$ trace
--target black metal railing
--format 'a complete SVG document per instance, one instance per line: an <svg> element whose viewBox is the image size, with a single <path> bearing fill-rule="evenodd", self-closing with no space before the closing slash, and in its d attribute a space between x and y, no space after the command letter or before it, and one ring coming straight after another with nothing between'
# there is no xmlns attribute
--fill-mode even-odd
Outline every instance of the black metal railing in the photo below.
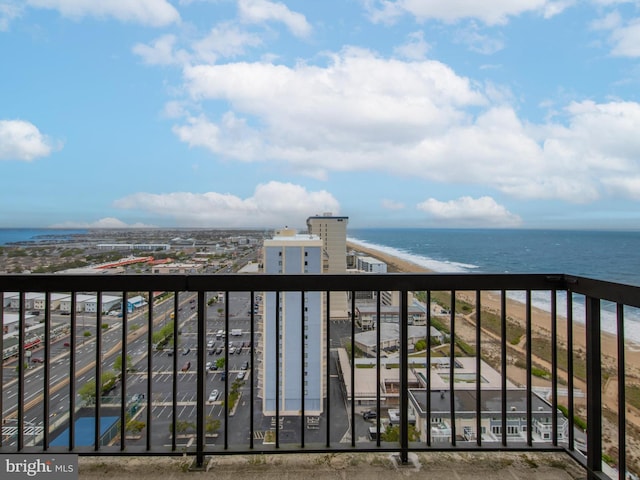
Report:
<svg viewBox="0 0 640 480"><path fill-rule="evenodd" d="M0 341L4 365L0 370L2 430L0 453L56 452L86 455L192 455L200 467L208 454L366 451L397 452L404 463L411 451L470 450L563 451L583 464L590 478L602 478L603 458L616 465L620 479L629 470L625 389L630 384L625 363L625 320L640 307L640 288L562 274L510 275L388 274L380 275L136 275L112 276L60 275L0 275L4 335ZM373 292L375 334L364 340L357 292ZM397 292L397 330L390 332L381 322L381 292ZM614 358L603 358L602 317L613 315L617 348ZM617 405L602 406L603 367L607 378L618 378ZM535 328L532 317L539 295L546 295L548 328ZM344 292L344 314L336 314L329 292ZM547 377L548 395L542 395L533 384L536 377ZM603 440L603 421L617 432L615 439ZM424 328L424 348L417 348L415 328ZM576 342L575 325L585 325L584 342ZM410 326L409 308L422 308L425 316L418 315ZM375 408L374 422L362 419L359 412ZM587 419L587 434L580 433L580 418ZM566 319L566 331L559 331L560 319ZM287 292L299 293L294 302Z"/></svg>

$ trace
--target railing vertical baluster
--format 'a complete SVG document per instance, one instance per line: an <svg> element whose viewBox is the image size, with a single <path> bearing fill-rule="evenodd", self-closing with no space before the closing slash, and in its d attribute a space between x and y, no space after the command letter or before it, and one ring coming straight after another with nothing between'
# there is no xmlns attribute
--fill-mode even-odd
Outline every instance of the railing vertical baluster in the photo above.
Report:
<svg viewBox="0 0 640 480"><path fill-rule="evenodd" d="M351 394L350 403L350 418L351 446L355 447L356 443L355 420L355 291L351 291L351 336L350 334L351 350L350 361L351 365L350 390Z"/></svg>
<svg viewBox="0 0 640 480"><path fill-rule="evenodd" d="M557 432L558 426L558 374L557 333L557 291L552 289L551 294L551 353L552 375L552 413L551 417L552 421L552 442L553 446L558 446L558 436Z"/></svg>
<svg viewBox="0 0 640 480"><path fill-rule="evenodd" d="M568 289L567 292L567 363L568 385L568 431L569 439L568 446L569 450L573 451L575 447L574 416L574 368L573 337L573 295L572 291Z"/></svg>
<svg viewBox="0 0 640 480"><path fill-rule="evenodd" d="M75 447L75 404L76 364L75 356L77 345L77 320L76 316L77 312L77 292L71 292L71 316L70 320L71 324L71 328L69 367L69 410L70 414L69 421L69 450L73 450Z"/></svg>
<svg viewBox="0 0 640 480"><path fill-rule="evenodd" d="M178 370L178 344L179 320L178 316L179 308L179 291L174 291L173 314L173 345L172 368L172 422L171 426L172 438L172 452L177 450L177 406L178 384L178 378L177 374Z"/></svg>
<svg viewBox="0 0 640 480"><path fill-rule="evenodd" d="M225 342L224 354L225 358L224 369L225 374L224 385L225 396L224 415L224 422L225 426L224 435L224 448L226 451L229 447L229 403L229 345L230 331L229 327L230 325L229 321L230 317L230 297L229 292L227 289L225 292L225 316L224 314L225 329L224 344Z"/></svg>
<svg viewBox="0 0 640 480"><path fill-rule="evenodd" d="M502 289L501 294L501 414L502 426L501 431L502 445L506 447L507 445L507 349L506 345L507 329L506 298L506 291Z"/></svg>
<svg viewBox="0 0 640 480"><path fill-rule="evenodd" d="M532 397L532 322L531 299L531 290L526 290L526 302L525 307L526 311L525 326L526 343L527 347L526 354L526 411L527 433L527 444L530 448L533 444L533 430Z"/></svg>
<svg viewBox="0 0 640 480"><path fill-rule="evenodd" d="M47 291L45 295L44 324L45 345L44 364L44 374L43 378L44 386L43 411L43 450L46 451L49 447L49 430L50 424L49 420L50 404L51 352L51 313L50 308L51 296L51 292ZM0 308L0 318L3 318L1 306ZM0 399L0 411L2 411L2 403ZM3 384L1 374L0 375L0 384ZM2 345L0 340L0 351L2 351ZM2 445L0 440L0 446Z"/></svg>
<svg viewBox="0 0 640 480"><path fill-rule="evenodd" d="M326 310L325 314L326 324L326 366L326 402L325 400L326 408L326 448L330 448L331 444L330 433L331 433L330 426L331 412L330 403L331 395L330 397L331 390L330 386L331 378L331 339L330 316L330 291L325 291L326 299Z"/></svg>
<svg viewBox="0 0 640 480"><path fill-rule="evenodd" d="M101 324L102 300L102 292L97 292L98 298L96 311L97 317L96 339L95 348L95 405L94 440L94 450L99 452L100 446L100 435L101 431L100 427L102 386L102 363L101 359L102 331Z"/></svg>
<svg viewBox="0 0 640 480"><path fill-rule="evenodd" d="M617 316L617 342L618 364L617 368L618 384L618 468L620 480L626 479L626 394L625 389L626 385L625 364L625 339L624 316L624 308L623 304L618 303L616 312Z"/></svg>
<svg viewBox="0 0 640 480"><path fill-rule="evenodd" d="M450 315L450 347L449 370L449 392L451 428L451 445L456 447L456 443L455 394L454 388L455 372L455 331L456 297L456 290L451 290Z"/></svg>
<svg viewBox="0 0 640 480"><path fill-rule="evenodd" d="M586 349L587 389L587 423L588 427L587 444L587 461L588 475L590 479L597 479L596 473L602 471L602 396L601 389L602 381L601 358L601 322L600 299L592 297L586 297L586 339L587 345Z"/></svg>
<svg viewBox="0 0 640 480"><path fill-rule="evenodd" d="M432 346L431 337L432 320L431 313L431 290L426 290L426 327L427 331L426 342L426 400L425 404L426 408L426 417L425 428L426 442L427 446L431 446L431 368L431 350Z"/></svg>
<svg viewBox="0 0 640 480"><path fill-rule="evenodd" d="M300 436L301 444L301 448L304 448L305 444L305 426L304 422L305 418L305 349L305 304L304 291L300 291L300 295L301 309L300 313L301 317L301 383L300 387L301 389L301 405L300 409L301 413L300 426L301 431Z"/></svg>
<svg viewBox="0 0 640 480"><path fill-rule="evenodd" d="M381 358L380 354L381 336L381 330L380 332L381 322L380 316L381 310L381 304L380 291L376 291L376 296L376 446L380 447L381 404L380 392L381 378L381 363L380 365Z"/></svg>
<svg viewBox="0 0 640 480"><path fill-rule="evenodd" d="M405 287L401 292L401 309L399 322L400 332L400 428L400 459L402 464L408 464L409 436L409 430L408 432L409 420L408 416L409 410L408 373L409 366L408 361L408 292Z"/></svg>
<svg viewBox="0 0 640 480"><path fill-rule="evenodd" d="M153 344L154 322L154 292L149 290L148 295L149 300L148 315L147 344L147 377L146 402L146 450L149 451L152 449L151 437L152 439L152 421L153 417L152 412L152 401L153 363Z"/></svg>
<svg viewBox="0 0 640 480"><path fill-rule="evenodd" d="M205 405L206 373L205 367L206 351L206 331L205 312L206 308L205 293L203 290L198 290L197 295L197 356L196 403L196 458L195 467L199 469L203 468L204 464L205 434Z"/></svg>
<svg viewBox="0 0 640 480"><path fill-rule="evenodd" d="M275 295L275 421L275 447L279 449L279 432L280 388L280 367L281 369L280 355L280 292L276 290Z"/></svg>
<svg viewBox="0 0 640 480"><path fill-rule="evenodd" d="M254 352L255 334L255 296L253 289L250 293L250 304L251 308L250 313L250 339L249 343L250 365L249 385L250 391L250 397L249 401L250 409L249 421L250 425L249 448L254 449L254 378L254 360L255 356Z"/></svg>
<svg viewBox="0 0 640 480"><path fill-rule="evenodd" d="M123 451L126 449L126 436L127 392L127 359L128 343L127 339L128 333L128 315L129 311L128 306L128 299L127 292L123 292L122 326L121 347L121 382L120 435L120 450Z"/></svg>
<svg viewBox="0 0 640 480"><path fill-rule="evenodd" d="M0 394L0 447L3 447L3 439L4 435L1 434L2 425L6 424L5 423L4 413L4 404L3 397L4 395ZM0 317L4 326L4 319L5 317L4 312L5 292L0 290ZM4 355L4 333L0 337L0 351L3 355L2 362L5 362ZM0 368L0 385L4 385L4 368ZM46 441L47 437L45 432L45 444L44 442L45 450L47 447L47 442ZM47 385L49 384L45 383L45 389ZM45 427L46 425L46 419L45 421Z"/></svg>
<svg viewBox="0 0 640 480"><path fill-rule="evenodd" d="M482 444L481 432L482 424L481 381L481 302L481 291L476 289L476 296L475 300L476 306L476 358L475 356L476 364L476 443L479 448Z"/></svg>
<svg viewBox="0 0 640 480"><path fill-rule="evenodd" d="M18 380L17 385L18 389L17 402L17 425L18 429L17 436L17 450L21 452L24 448L24 411L25 375L25 325L26 321L25 308L25 292L21 290L19 297L20 306L19 311L18 349Z"/></svg>

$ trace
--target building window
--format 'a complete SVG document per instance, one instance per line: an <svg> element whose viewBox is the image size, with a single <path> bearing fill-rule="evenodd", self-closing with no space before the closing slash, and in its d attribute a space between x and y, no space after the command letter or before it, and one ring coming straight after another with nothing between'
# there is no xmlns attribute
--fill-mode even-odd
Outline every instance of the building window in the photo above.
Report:
<svg viewBox="0 0 640 480"><path fill-rule="evenodd" d="M496 435L500 435L502 431L502 427L500 426L492 426L491 431L492 429L492 433Z"/></svg>

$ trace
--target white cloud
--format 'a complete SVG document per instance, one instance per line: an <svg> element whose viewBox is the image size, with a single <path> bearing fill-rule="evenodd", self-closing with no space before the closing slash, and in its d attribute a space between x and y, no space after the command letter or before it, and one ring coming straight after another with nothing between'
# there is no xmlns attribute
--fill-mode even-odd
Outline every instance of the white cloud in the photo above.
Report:
<svg viewBox="0 0 640 480"><path fill-rule="evenodd" d="M0 3L0 32L6 31L9 29L9 25L12 20L20 16L22 12L22 7L19 6L12 2L6 3L2 2L4 3Z"/></svg>
<svg viewBox="0 0 640 480"><path fill-rule="evenodd" d="M405 208L405 205L401 202L396 201L388 199L382 199L381 204L382 208L386 210L401 210Z"/></svg>
<svg viewBox="0 0 640 480"><path fill-rule="evenodd" d="M312 27L307 21L304 15L290 10L285 4L278 2L272 2L268 0L238 0L238 5L240 17L243 21L250 23L261 23L271 21L276 21L284 23L294 36L301 37L308 37L312 31Z"/></svg>
<svg viewBox="0 0 640 480"><path fill-rule="evenodd" d="M404 58L411 60L421 60L425 58L430 48L429 44L424 39L424 32L420 31L409 33L406 43L394 48L394 53Z"/></svg>
<svg viewBox="0 0 640 480"><path fill-rule="evenodd" d="M48 226L51 228L84 229L95 228L115 229L136 228L157 228L157 225L146 224L140 223L128 224L116 218L110 217L106 217L93 222L76 222L70 221Z"/></svg>
<svg viewBox="0 0 640 480"><path fill-rule="evenodd" d="M40 157L44 157L50 155L53 151L61 146L44 135L39 130L36 126L29 122L20 120L0 120L0 160L17 160L30 161Z"/></svg>
<svg viewBox="0 0 640 480"><path fill-rule="evenodd" d="M206 148L217 156L244 162L275 162L285 164L288 171L327 180L332 172L376 171L395 176L419 178L434 182L479 185L492 188L517 198L560 199L576 203L591 202L611 192L608 183L619 177L640 175L640 137L636 134L640 119L640 104L633 102L611 102L604 105L586 101L559 108L551 123L533 124L521 121L512 105L513 96L492 84L477 85L438 61L404 61L382 58L368 51L350 48L330 56L326 66L300 64L291 67L263 62L189 66L184 69L185 90L190 96L189 101L201 104L203 113L184 115L185 120L174 126L175 135L191 146ZM224 115L215 118L204 108L212 102L227 109Z"/></svg>
<svg viewBox="0 0 640 480"><path fill-rule="evenodd" d="M615 56L630 57L635 58L640 57L640 18L634 18L628 22L625 26L619 27L614 29L611 34L611 41L613 44L611 54Z"/></svg>
<svg viewBox="0 0 640 480"><path fill-rule="evenodd" d="M338 201L327 191L309 191L299 185L272 181L257 186L252 196L244 199L228 193L209 192L201 194L182 192L163 194L139 193L128 196L116 201L115 206L119 208L141 210L159 216L172 218L185 226L232 227L246 226L257 227L272 227L276 225L303 225L310 212L323 211L331 211L337 214L340 210Z"/></svg>
<svg viewBox="0 0 640 480"><path fill-rule="evenodd" d="M174 51L174 47L177 40L175 35L167 34L156 39L149 45L138 43L132 49L133 53L141 57L146 64L153 65L167 65L180 64L188 59L188 54L183 50Z"/></svg>
<svg viewBox="0 0 640 480"><path fill-rule="evenodd" d="M158 37L149 44L137 43L132 49L133 53L141 57L146 64L153 65L184 65L194 62L214 63L220 58L236 57L245 53L248 47L255 47L261 45L262 41L257 35L243 31L231 23L221 23L213 28L206 36L192 42L188 50L183 48L177 48L178 39L175 35L169 34Z"/></svg>
<svg viewBox="0 0 640 480"><path fill-rule="evenodd" d="M131 22L157 27L164 26L180 21L180 16L177 10L166 0L26 0L27 4L32 7L58 10L64 17L79 18L89 16L101 18L106 17L114 18L120 21Z"/></svg>
<svg viewBox="0 0 640 480"><path fill-rule="evenodd" d="M493 198L485 196L476 199L466 196L446 202L442 202L431 198L417 205L418 209L426 213L441 225L467 227L512 227L520 225L522 221L520 217L511 213L503 206L498 204Z"/></svg>
<svg viewBox="0 0 640 480"><path fill-rule="evenodd" d="M211 29L207 36L193 43L192 47L194 51L194 55L196 59L209 63L215 62L218 57L222 57L226 58L239 56L245 53L247 47L256 47L262 44L260 37L254 34L243 31L237 26L230 23L222 23Z"/></svg>
<svg viewBox="0 0 640 480"><path fill-rule="evenodd" d="M624 19L618 11L614 10L590 23L590 27L594 30L599 31L604 31L609 33L608 43L611 45L611 55L621 57L626 57L635 58L640 57L640 18L636 18Z"/></svg>
<svg viewBox="0 0 640 480"><path fill-rule="evenodd" d="M421 21L433 19L445 22L454 22L464 19L476 19L488 25L506 24L509 18L532 12L538 13L548 18L561 12L574 2L565 0L560 1L548 0L486 0L482 1L472 0L369 0L365 2L373 22L394 22L401 14L411 14Z"/></svg>
<svg viewBox="0 0 640 480"><path fill-rule="evenodd" d="M491 36L480 33L479 27L473 22L468 26L458 30L455 36L455 42L466 44L470 50L480 54L489 55L496 53L504 48L504 41L496 36Z"/></svg>

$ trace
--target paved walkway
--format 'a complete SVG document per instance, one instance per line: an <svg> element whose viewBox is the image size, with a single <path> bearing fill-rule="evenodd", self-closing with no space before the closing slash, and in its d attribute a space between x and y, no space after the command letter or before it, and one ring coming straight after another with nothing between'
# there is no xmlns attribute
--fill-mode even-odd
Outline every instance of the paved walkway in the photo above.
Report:
<svg viewBox="0 0 640 480"><path fill-rule="evenodd" d="M168 458L160 457L79 457L79 479L84 480L112 479L151 480L198 480L202 478L221 480L325 480L390 480L410 478L424 480L448 479L461 480L473 479L490 480L506 479L515 480L573 480L586 478L586 472L565 454L557 453L435 453L411 454L412 465L398 467L392 455L361 453L278 455L224 456L209 457L205 471L190 471L191 457Z"/></svg>

